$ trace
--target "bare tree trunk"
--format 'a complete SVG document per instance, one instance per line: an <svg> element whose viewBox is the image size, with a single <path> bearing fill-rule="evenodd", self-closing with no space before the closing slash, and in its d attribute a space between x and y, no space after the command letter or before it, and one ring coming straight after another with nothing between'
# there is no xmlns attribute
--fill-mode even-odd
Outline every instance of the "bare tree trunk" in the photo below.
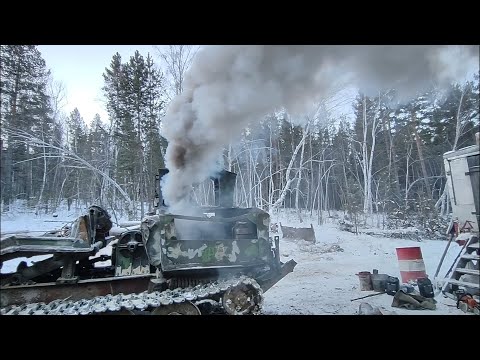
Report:
<svg viewBox="0 0 480 360"><path fill-rule="evenodd" d="M363 209L364 213L368 213L369 208L368 177L368 165L367 140L368 126L366 112L366 98L364 94L363 99L363 117L362 115L363 124L362 159L361 164L363 173L364 193L364 200Z"/></svg>
<svg viewBox="0 0 480 360"><path fill-rule="evenodd" d="M400 196L401 192L399 180L399 174L397 162L397 156L393 140L392 139L390 121L387 121L388 129L388 134L390 145L390 155L393 159L392 163L395 177L394 180L395 186L396 184L397 195Z"/></svg>
<svg viewBox="0 0 480 360"><path fill-rule="evenodd" d="M324 170L323 172L324 163L322 162L319 166L319 181L320 187L318 195L319 196L317 214L317 224L322 226L323 222L323 178ZM321 173L323 175L320 177Z"/></svg>
<svg viewBox="0 0 480 360"><path fill-rule="evenodd" d="M314 180L313 159L312 138L311 133L309 136L310 160L310 179L308 195L309 196L308 200L308 204L310 208L310 216L312 216L313 212L313 207L312 205L314 201L313 194Z"/></svg>
<svg viewBox="0 0 480 360"><path fill-rule="evenodd" d="M466 89L465 87L462 91L457 110L456 119L456 130L454 143L451 151L455 151L458 143L459 137L461 136L463 128L461 118L461 109Z"/></svg>
<svg viewBox="0 0 480 360"><path fill-rule="evenodd" d="M285 184L281 192L279 197L275 203L271 205L272 211L282 205L282 204L285 199L286 194L290 189L291 184L295 179L296 175L292 178L290 178L290 174L295 161L297 155L302 146L305 141L308 131L304 131L303 136L299 143L296 147L293 152L292 157L287 168L285 178Z"/></svg>
<svg viewBox="0 0 480 360"><path fill-rule="evenodd" d="M377 182L375 192L375 198L374 202L375 206L375 210L377 214L379 213L379 209L378 205L379 201L379 194L380 178Z"/></svg>
<svg viewBox="0 0 480 360"><path fill-rule="evenodd" d="M270 206L273 202L273 197L274 191L275 185L274 187L273 170L273 161L272 154L273 156L272 149L273 145L272 138L272 125L270 122L269 129L269 160L270 158L269 165L269 188L268 207L269 207L268 211L270 211Z"/></svg>
<svg viewBox="0 0 480 360"><path fill-rule="evenodd" d="M366 106L366 95L363 98L363 128L362 151L362 158L360 162L362 169L363 174L364 192L364 197L363 212L366 214L370 214L372 211L372 172L373 156L375 148L376 136L377 129L378 125L376 122L375 113L373 116L371 132L372 144L369 153L368 150L368 144L367 140L368 130L368 126Z"/></svg>
<svg viewBox="0 0 480 360"><path fill-rule="evenodd" d="M248 187L249 191L248 196L248 207L252 207L253 205L253 198L252 189L253 185L252 178L252 172L253 174L252 167L253 165L251 161L251 143L249 143L249 154L247 162L248 182Z"/></svg>
<svg viewBox="0 0 480 360"><path fill-rule="evenodd" d="M173 93L175 96L183 92L183 84L186 73L195 56L199 49L199 46L195 45L169 45L168 49L164 50L157 46L154 46L159 56L164 62L166 66L167 72L172 78L173 82Z"/></svg>
<svg viewBox="0 0 480 360"><path fill-rule="evenodd" d="M408 197L409 179L409 169L410 165L409 164L412 148L412 147L409 143L408 149L407 147L406 166L405 185L405 207L407 207L408 203Z"/></svg>
<svg viewBox="0 0 480 360"><path fill-rule="evenodd" d="M464 87L462 91L457 110L456 119L456 129L454 143L451 151L455 151L460 137L462 135L463 125L462 127L461 110L463 100L467 87ZM435 207L437 210L440 206L441 208L440 214L444 215L448 213L448 205L447 208L447 212L444 212L445 208L444 203L449 200L448 193L448 188L446 183L445 183L443 191L437 202L435 203Z"/></svg>
<svg viewBox="0 0 480 360"><path fill-rule="evenodd" d="M252 152L251 146L250 145L249 157L251 164L251 178L250 195L253 196L252 202L252 206L258 207L261 208L261 202L262 196L261 198L262 183L258 174L257 169L257 158L258 154L254 159ZM258 200L260 197L260 204L259 206Z"/></svg>
<svg viewBox="0 0 480 360"><path fill-rule="evenodd" d="M367 195L368 193L368 213L371 214L373 210L372 207L372 199L373 195L372 188L372 176L373 158L376 142L376 136L377 126L375 116L373 116L371 135L372 139L372 143L370 151L368 170L368 190Z"/></svg>
<svg viewBox="0 0 480 360"><path fill-rule="evenodd" d="M330 168L326 170L325 174L326 178L325 185L324 206L324 210L330 215L329 198L329 182L330 170L331 170Z"/></svg>
<svg viewBox="0 0 480 360"><path fill-rule="evenodd" d="M283 164L282 157L282 153L280 143L280 139L277 139L278 158L277 167L277 173L279 174L278 179L278 188L279 190L284 188L285 184L284 183L284 179L282 167L282 162Z"/></svg>
<svg viewBox="0 0 480 360"><path fill-rule="evenodd" d="M351 198L349 190L348 181L346 173L345 158L344 156L343 160L342 167L344 177L345 185L345 207L348 208L350 203L350 198Z"/></svg>
<svg viewBox="0 0 480 360"><path fill-rule="evenodd" d="M388 191L389 193L393 182L395 188L395 195L400 198L400 185L398 175L398 168L396 162L396 157L395 148L391 136L390 121L387 116L383 116L382 129L385 139L385 143L388 147L388 155L389 159L388 170ZM392 168L393 170L393 176L394 178L392 182ZM387 126L384 126L386 122Z"/></svg>
<svg viewBox="0 0 480 360"><path fill-rule="evenodd" d="M322 161L319 161L318 164L318 178L317 185L315 191L313 195L313 198L311 206L311 216L313 215L313 211L315 207L316 204L317 206L317 213L318 215L318 211L319 195L318 194L320 190L321 184L321 167Z"/></svg>
<svg viewBox="0 0 480 360"><path fill-rule="evenodd" d="M53 179L53 184L52 188L54 189L58 189L58 184L60 176L59 173L59 168L60 168L57 164L55 167L55 171ZM53 207L52 211L56 211L58 206L59 206L59 198L54 198L55 194L56 193L52 192L49 197L50 197Z"/></svg>
<svg viewBox="0 0 480 360"><path fill-rule="evenodd" d="M46 182L47 168L47 162L46 155L45 146L43 146L43 162L44 164L42 184L38 200L37 205L35 211L35 215L38 215L42 200L44 190ZM43 139L43 132L42 134L42 141Z"/></svg>
<svg viewBox="0 0 480 360"><path fill-rule="evenodd" d="M431 199L431 188L428 179L428 175L423 154L423 152L421 140L418 134L417 128L415 124L415 116L413 112L412 114L412 118L413 116L412 122L413 120L412 125L414 132L417 148L418 153L420 162L425 185L428 198Z"/></svg>
<svg viewBox="0 0 480 360"><path fill-rule="evenodd" d="M63 189L65 184L68 179L68 178L72 171L69 173L68 174L65 170L65 176L62 182L58 196L57 204L59 204L61 200L60 200L63 193ZM68 211L70 211L70 201L67 200Z"/></svg>
<svg viewBox="0 0 480 360"><path fill-rule="evenodd" d="M296 191L295 204L295 208L297 212L299 219L300 223L304 222L303 221L301 214L301 212L299 206L299 198L300 188L302 177L303 169L302 171L304 155L305 141L303 141L301 149L300 162L300 166L298 172L298 177ZM302 130L302 139L306 137L306 132L304 127Z"/></svg>
<svg viewBox="0 0 480 360"><path fill-rule="evenodd" d="M77 172L76 183L77 192L75 204L77 210L79 209L80 191L80 172Z"/></svg>

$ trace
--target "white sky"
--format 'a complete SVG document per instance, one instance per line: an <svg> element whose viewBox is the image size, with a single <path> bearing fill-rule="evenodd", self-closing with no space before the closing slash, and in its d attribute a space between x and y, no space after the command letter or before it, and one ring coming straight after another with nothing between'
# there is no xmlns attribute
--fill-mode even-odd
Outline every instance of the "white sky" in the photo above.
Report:
<svg viewBox="0 0 480 360"><path fill-rule="evenodd" d="M67 100L63 110L68 114L76 107L87 124L91 122L97 112L103 121L108 120L103 93L101 89L104 84L102 75L109 66L113 55L118 51L122 57L122 61L127 62L137 49L145 57L149 52L158 64L158 59L153 45L39 45L38 48L46 62L47 67L51 70L54 81L60 81L65 85L67 93ZM352 101L356 94L356 89L351 88L339 94L333 99L334 111L338 114L346 114L348 119L353 120ZM479 67L475 66L477 72Z"/></svg>
<svg viewBox="0 0 480 360"><path fill-rule="evenodd" d="M123 62L128 61L137 49L144 57L150 52L155 62L159 62L153 45L39 45L38 48L46 62L46 66L50 69L54 80L62 82L66 86L67 98L64 110L68 116L76 106L87 125L91 122L97 112L103 121L108 121L104 95L101 89L104 83L102 74L105 72L105 68L109 68L113 56L116 52L120 53ZM351 103L355 95L355 91L341 94L332 102L337 105L342 104L336 110L343 114L348 113L352 118Z"/></svg>
<svg viewBox="0 0 480 360"><path fill-rule="evenodd" d="M156 53L152 45L39 45L38 48L46 62L46 66L51 70L54 80L63 82L67 91L67 101L64 109L68 115L76 106L87 125L97 112L103 121L108 120L103 93L101 89L104 84L102 75L109 66L112 58L116 52L120 53L123 62L128 61L137 49L144 57L149 52L157 63L157 58Z"/></svg>

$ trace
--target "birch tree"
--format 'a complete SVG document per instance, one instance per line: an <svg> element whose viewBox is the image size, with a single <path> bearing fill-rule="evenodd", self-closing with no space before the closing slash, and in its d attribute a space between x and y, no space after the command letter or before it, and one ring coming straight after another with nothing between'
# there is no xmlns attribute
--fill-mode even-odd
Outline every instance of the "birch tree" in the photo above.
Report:
<svg viewBox="0 0 480 360"><path fill-rule="evenodd" d="M170 90L168 93L169 100L183 91L183 85L186 73L200 47L196 45L169 45L165 47L154 46L158 55L162 61L170 80Z"/></svg>

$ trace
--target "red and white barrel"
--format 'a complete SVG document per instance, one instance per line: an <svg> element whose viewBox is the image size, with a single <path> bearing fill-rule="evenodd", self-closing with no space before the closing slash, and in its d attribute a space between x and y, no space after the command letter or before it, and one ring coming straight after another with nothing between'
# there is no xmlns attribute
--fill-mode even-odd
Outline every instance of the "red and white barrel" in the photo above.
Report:
<svg viewBox="0 0 480 360"><path fill-rule="evenodd" d="M397 255L401 277L403 283L407 283L411 280L415 281L420 278L427 278L425 267L423 260L421 249L420 247L407 247L403 248L396 248Z"/></svg>

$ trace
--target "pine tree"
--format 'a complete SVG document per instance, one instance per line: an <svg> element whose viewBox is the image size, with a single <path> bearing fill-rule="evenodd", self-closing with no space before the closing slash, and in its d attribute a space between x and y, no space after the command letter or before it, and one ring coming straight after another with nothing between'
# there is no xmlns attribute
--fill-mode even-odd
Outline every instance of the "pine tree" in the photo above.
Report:
<svg viewBox="0 0 480 360"><path fill-rule="evenodd" d="M30 45L1 45L0 50L1 69L0 80L1 106L1 127L7 129L26 132L40 139L52 140L54 128L49 100L46 89L50 74L42 57L36 46ZM5 150L5 169L2 180L2 199L6 207L11 203L13 197L24 199L29 199L39 195L43 191L46 180L46 158L38 159L42 151L25 141L20 141L8 134L3 137Z"/></svg>
<svg viewBox="0 0 480 360"><path fill-rule="evenodd" d="M165 82L163 74L155 68L152 58L148 53L145 64L146 72L146 85L145 90L146 106L144 112L144 116L142 124L143 133L145 134L145 153L144 153L146 168L146 176L145 180L148 198L153 200L155 192L155 185L154 176L160 168L164 167L164 153L167 144L165 139L160 134L161 118L164 114L165 102ZM153 210L151 209L153 202L149 200L149 211Z"/></svg>
<svg viewBox="0 0 480 360"><path fill-rule="evenodd" d="M99 114L95 114L95 115L91 122L89 127L87 145L88 143L88 160L91 165L104 172L108 172L109 144L109 135L101 119ZM104 181L97 174L93 174L90 180L91 198L89 202L99 204L100 206L105 205L105 198L106 194L103 193Z"/></svg>
<svg viewBox="0 0 480 360"><path fill-rule="evenodd" d="M74 199L76 202L76 208L80 207L81 201L86 201L89 190L89 180L91 177L90 171L83 168L75 161L67 158L64 165L66 169L66 175L68 178L64 188L66 198L69 209ZM88 159L89 155L87 137L87 128L83 118L76 107L71 113L67 121L68 130L67 131L67 148L82 159Z"/></svg>
<svg viewBox="0 0 480 360"><path fill-rule="evenodd" d="M154 175L159 167L163 166L163 159L162 148L165 149L165 141L159 134L161 122L160 120L164 110L164 81L162 73L155 68L152 58L148 53L146 60L137 50L127 63L122 64L120 55L118 53L113 56L110 69L106 69L104 76L105 84L103 88L107 98L107 106L114 131L115 150L116 177L129 194L140 203L141 217L145 213L144 204L147 199L153 198L154 186Z"/></svg>

